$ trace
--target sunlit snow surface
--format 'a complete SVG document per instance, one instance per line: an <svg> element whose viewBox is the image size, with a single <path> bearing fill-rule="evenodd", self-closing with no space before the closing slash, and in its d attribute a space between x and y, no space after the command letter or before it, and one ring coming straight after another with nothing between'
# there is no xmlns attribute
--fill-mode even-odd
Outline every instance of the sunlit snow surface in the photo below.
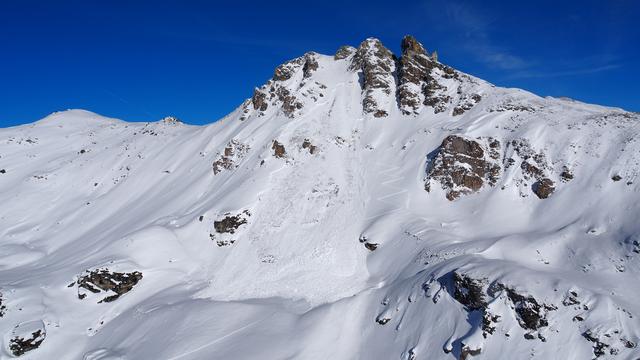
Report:
<svg viewBox="0 0 640 360"><path fill-rule="evenodd" d="M453 359L461 357L461 343L482 349L473 359L592 359L594 344L582 335L589 330L609 342L604 358L637 359L640 349L623 345L621 338L638 344L640 337L640 267L633 243L640 240L638 116L614 109L537 96L520 90L496 88L476 78L465 90L482 94L482 101L461 116L424 110L419 116L404 116L394 107L386 118L363 115L358 74L347 71L348 62L318 55L319 68L304 86L326 85L322 97L300 97L304 106L293 119L272 107L241 122L242 107L219 122L201 128L173 122L129 123L78 110L55 113L33 124L0 130L0 242L0 292L6 309L0 323L3 339L2 358L12 357L9 347L16 325L43 324L47 336L40 347L21 356L30 359ZM514 170L504 168L497 185L449 202L438 187L428 193L423 189L428 156L451 133L473 138L491 136L505 144L514 139L527 139L534 149L544 152L555 175L567 164L575 179L556 183L556 192L544 201L518 187ZM509 300L502 295L488 306L501 316L494 334L483 338L477 312L467 312L446 287L446 279L454 269L493 282L498 281L557 309L547 312L548 325L539 331L547 341L525 339ZM144 276L132 289L114 301L98 303L105 294L92 294L80 300L76 280L88 270L101 269L126 273L138 271ZM244 146L242 155L233 156L233 165L214 175L212 167L232 139ZM247 221L232 234L216 234L214 221L248 210ZM526 104L533 111L490 111L506 103ZM571 290L579 294L579 306L561 305ZM274 139L286 147L286 156L277 159L272 148ZM379 247L371 252L358 240L363 236ZM306 138L318 149L312 154L301 145ZM235 242L218 247L218 239ZM390 319L383 326L375 320Z"/></svg>

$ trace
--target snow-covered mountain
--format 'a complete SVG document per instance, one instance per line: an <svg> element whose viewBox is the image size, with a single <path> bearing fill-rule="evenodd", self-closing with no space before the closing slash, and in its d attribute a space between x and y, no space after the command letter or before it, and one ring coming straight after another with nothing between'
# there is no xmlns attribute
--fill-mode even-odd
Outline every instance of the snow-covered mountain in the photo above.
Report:
<svg viewBox="0 0 640 360"><path fill-rule="evenodd" d="M279 66L271 79L230 115L208 126L188 126L171 117L152 123L129 123L78 110L55 113L33 124L0 130L0 333L3 337L2 358L51 359L573 359L640 359L640 254L640 154L638 114L564 99L542 98L522 90L500 88L441 63L411 36L402 40L402 54L395 56L376 39L367 39L356 48L345 46L330 57L311 52Z"/></svg>

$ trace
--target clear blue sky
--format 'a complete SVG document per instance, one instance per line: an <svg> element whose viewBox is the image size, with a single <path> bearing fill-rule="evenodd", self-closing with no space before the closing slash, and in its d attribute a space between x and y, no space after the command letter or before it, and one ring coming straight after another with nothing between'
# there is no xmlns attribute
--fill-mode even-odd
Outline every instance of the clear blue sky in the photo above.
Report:
<svg viewBox="0 0 640 360"><path fill-rule="evenodd" d="M356 45L366 37L378 37L397 54L402 35L413 34L430 50L437 50L441 61L501 86L520 87L542 95L567 96L584 101L640 111L640 4L635 0L584 1L446 1L291 1L124 1L112 0L54 1L2 0L0 4L0 127L32 122L54 111L70 108L83 108L105 115L135 121L149 121L172 115L193 124L210 123L230 112L271 76L276 65L311 50L331 55L342 44Z"/></svg>

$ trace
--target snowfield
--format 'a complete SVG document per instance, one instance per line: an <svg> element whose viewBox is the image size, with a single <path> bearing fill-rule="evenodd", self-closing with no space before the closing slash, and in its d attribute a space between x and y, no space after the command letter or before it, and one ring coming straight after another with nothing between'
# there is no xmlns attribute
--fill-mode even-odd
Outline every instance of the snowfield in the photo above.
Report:
<svg viewBox="0 0 640 360"><path fill-rule="evenodd" d="M0 329L3 342L0 357L32 359L406 359L640 359L640 195L640 114L564 99L542 98L522 90L500 88L440 63L410 36L402 42L403 53L397 59L376 39L366 39L358 48L342 47L334 57L310 52L279 67L273 77L228 117L206 126L188 126L171 117L153 123L130 123L77 109L56 113L32 124L0 130Z"/></svg>

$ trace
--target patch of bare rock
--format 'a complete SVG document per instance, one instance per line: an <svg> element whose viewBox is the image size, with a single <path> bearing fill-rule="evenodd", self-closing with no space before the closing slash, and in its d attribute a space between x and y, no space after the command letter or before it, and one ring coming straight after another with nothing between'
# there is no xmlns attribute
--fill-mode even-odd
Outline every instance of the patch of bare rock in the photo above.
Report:
<svg viewBox="0 0 640 360"><path fill-rule="evenodd" d="M23 355L40 347L46 337L46 333L44 324L40 319L35 321L31 321L19 324L13 329L9 341L8 348L12 355L18 357Z"/></svg>
<svg viewBox="0 0 640 360"><path fill-rule="evenodd" d="M432 183L439 183L445 192L447 199L454 200L465 194L469 194L478 191L486 184L494 186L499 178L501 169L499 162L500 156L500 141L490 138L472 139L457 135L450 135L445 138L428 165L425 186L426 191L431 191Z"/></svg>
<svg viewBox="0 0 640 360"><path fill-rule="evenodd" d="M128 273L111 271L105 268L103 269L87 270L85 275L80 276L75 283L70 283L69 288L77 284L78 298L84 300L87 296L87 291L94 294L105 293L109 295L101 299L98 303L112 302L133 289L143 277L141 272L135 271Z"/></svg>
<svg viewBox="0 0 640 360"><path fill-rule="evenodd" d="M250 210L245 210L240 213L233 215L229 213L224 214L224 217L219 220L214 221L214 228L215 234L209 234L211 240L216 241L217 246L222 247L231 245L237 241L229 236L232 235L243 225L248 224L248 219L251 215Z"/></svg>
<svg viewBox="0 0 640 360"><path fill-rule="evenodd" d="M238 167L239 163L244 157L249 150L249 146L238 141L233 138L227 145L224 149L222 153L218 155L217 159L213 162L212 167L214 175L218 174L225 170L230 170L234 169Z"/></svg>

